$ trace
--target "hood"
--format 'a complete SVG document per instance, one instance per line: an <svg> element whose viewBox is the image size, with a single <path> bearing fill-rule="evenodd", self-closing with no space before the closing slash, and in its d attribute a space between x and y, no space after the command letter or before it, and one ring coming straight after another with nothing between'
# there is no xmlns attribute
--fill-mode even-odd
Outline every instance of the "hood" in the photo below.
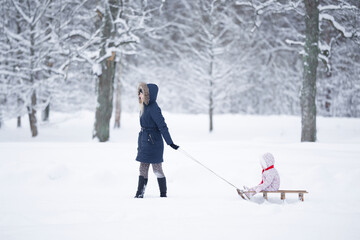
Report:
<svg viewBox="0 0 360 240"><path fill-rule="evenodd" d="M152 102L156 102L157 97L159 88L158 87L156 84L147 84L149 91L149 96L150 96L149 100L149 104L154 103Z"/></svg>
<svg viewBox="0 0 360 240"><path fill-rule="evenodd" d="M260 158L260 163L263 169L265 169L275 164L275 161L273 155L270 153L267 153L263 154Z"/></svg>
<svg viewBox="0 0 360 240"><path fill-rule="evenodd" d="M157 85L156 84L152 84L140 83L138 89L138 93L140 89L142 89L144 96L144 104L147 105L152 104L150 103L156 102L158 91L159 89Z"/></svg>

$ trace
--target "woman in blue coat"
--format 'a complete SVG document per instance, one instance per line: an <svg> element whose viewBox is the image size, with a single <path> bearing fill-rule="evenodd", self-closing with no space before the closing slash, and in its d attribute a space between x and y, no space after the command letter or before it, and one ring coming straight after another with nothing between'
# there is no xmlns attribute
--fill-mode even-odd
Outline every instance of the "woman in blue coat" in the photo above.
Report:
<svg viewBox="0 0 360 240"><path fill-rule="evenodd" d="M160 108L156 102L158 91L158 86L154 84L139 83L138 93L140 108L140 120L141 130L138 137L138 149L136 160L140 162L140 173L137 192L136 193L135 198L143 198L145 189L148 181L148 173L150 165L151 164L158 181L160 192L160 197L166 197L167 188L166 185L166 179L162 168L164 145L162 137L170 147L176 150L180 147L175 145L172 140Z"/></svg>

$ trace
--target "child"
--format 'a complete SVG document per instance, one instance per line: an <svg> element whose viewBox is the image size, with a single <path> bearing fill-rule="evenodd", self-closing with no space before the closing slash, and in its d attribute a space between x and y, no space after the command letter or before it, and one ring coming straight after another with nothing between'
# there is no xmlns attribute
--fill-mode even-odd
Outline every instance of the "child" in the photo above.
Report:
<svg viewBox="0 0 360 240"><path fill-rule="evenodd" d="M260 184L254 187L250 188L250 189L245 186L244 187L244 192L246 196L250 199L252 197L257 193L261 192L262 191L276 191L279 189L280 183L280 177L277 171L274 167L274 165L275 161L273 155L270 153L266 153L260 157L260 163L262 167L262 180Z"/></svg>

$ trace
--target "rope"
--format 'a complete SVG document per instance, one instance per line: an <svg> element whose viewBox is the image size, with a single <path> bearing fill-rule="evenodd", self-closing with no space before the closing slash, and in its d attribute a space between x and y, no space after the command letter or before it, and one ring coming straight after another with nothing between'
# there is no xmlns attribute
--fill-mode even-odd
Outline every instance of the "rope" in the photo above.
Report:
<svg viewBox="0 0 360 240"><path fill-rule="evenodd" d="M179 149L178 150L191 159L195 162L197 163L208 170L209 171L215 175L219 178L221 179L236 189L238 189L238 187L237 187L233 184L228 181L215 172L209 168L193 157L185 151L179 147Z"/></svg>

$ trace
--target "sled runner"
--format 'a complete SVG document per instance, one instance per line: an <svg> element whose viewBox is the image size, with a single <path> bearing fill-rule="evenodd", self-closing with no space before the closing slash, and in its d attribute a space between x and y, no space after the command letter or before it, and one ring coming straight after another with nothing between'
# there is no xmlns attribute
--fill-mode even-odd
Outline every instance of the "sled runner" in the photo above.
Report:
<svg viewBox="0 0 360 240"><path fill-rule="evenodd" d="M263 193L263 197L264 197L266 201L268 199L267 195L269 194L267 193L280 193L281 199L281 200L285 200L285 194L288 193L297 193L299 196L299 200L304 201L304 194L309 192L305 191L307 190L280 190L276 191L264 191L260 193ZM239 189L237 189L237 191L241 198L246 199L244 200L249 200L249 199L245 193L245 192ZM248 192L251 193L256 193L254 192Z"/></svg>
<svg viewBox="0 0 360 240"><path fill-rule="evenodd" d="M237 189L238 194L242 197L240 198L243 198L245 200L249 200L249 199L245 194L245 192L239 189Z"/></svg>

